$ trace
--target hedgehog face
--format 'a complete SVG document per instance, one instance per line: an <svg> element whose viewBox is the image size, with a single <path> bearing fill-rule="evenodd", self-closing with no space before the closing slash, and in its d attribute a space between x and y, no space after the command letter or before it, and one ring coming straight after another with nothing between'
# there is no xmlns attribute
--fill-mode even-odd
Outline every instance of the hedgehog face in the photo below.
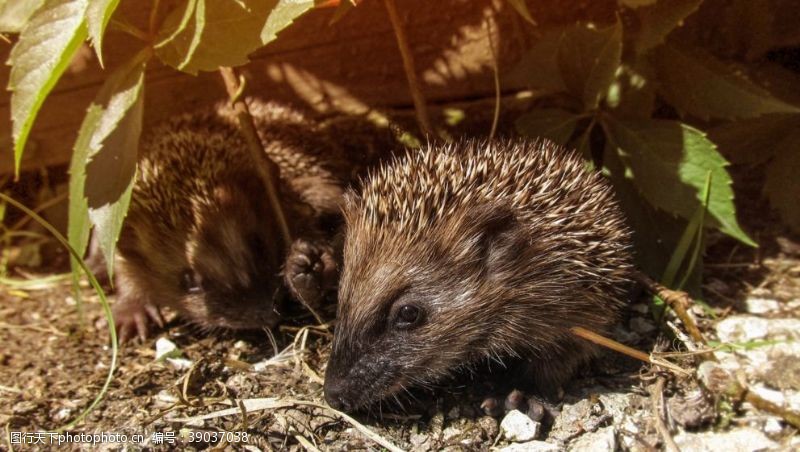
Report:
<svg viewBox="0 0 800 452"><path fill-rule="evenodd" d="M133 216L126 221L126 233L120 243L120 250L142 293L160 297L157 304L172 307L191 322L205 328L256 329L275 326L279 318L275 308L276 297L281 286L279 279L281 243L275 241L265 201L243 183L216 187L211 197L192 206L192 220L187 224L177 225L165 223L159 227L141 227L141 221L153 221L152 216Z"/></svg>
<svg viewBox="0 0 800 452"><path fill-rule="evenodd" d="M338 321L333 350L325 377L325 396L332 406L349 411L366 407L373 403L396 395L407 387L429 385L447 375L460 366L472 363L493 350L487 349L489 343L501 343L494 335L498 329L486 315L491 304L499 312L509 297L502 280L503 274L497 265L513 247L514 219L496 209L487 208L484 212L470 212L469 217L441 218L429 227L431 233L426 236L406 237L402 240L391 234L376 234L374 230L349 222L345 246L343 273L340 283Z"/></svg>

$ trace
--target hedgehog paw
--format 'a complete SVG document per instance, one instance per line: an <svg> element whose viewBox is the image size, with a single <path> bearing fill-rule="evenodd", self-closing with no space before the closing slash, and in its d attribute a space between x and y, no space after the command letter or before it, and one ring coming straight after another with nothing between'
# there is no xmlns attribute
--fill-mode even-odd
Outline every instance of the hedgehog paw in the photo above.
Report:
<svg viewBox="0 0 800 452"><path fill-rule="evenodd" d="M161 313L157 306L147 303L143 303L137 300L123 299L114 304L112 311L116 330L120 345L137 336L143 341L148 337L150 326L154 322L158 327L163 328L165 322Z"/></svg>
<svg viewBox="0 0 800 452"><path fill-rule="evenodd" d="M504 398L491 396L484 399L481 405L481 409L488 415L494 417L499 417L513 410L517 410L526 414L534 421L541 422L546 419L553 419L558 415L557 408L548 402L538 397L527 395L518 389L514 389Z"/></svg>
<svg viewBox="0 0 800 452"><path fill-rule="evenodd" d="M326 293L334 287L337 276L337 268L333 255L333 251L329 245L313 242L303 239L298 239L293 243L286 261L284 272L284 277L291 294L294 298L311 307L319 306Z"/></svg>

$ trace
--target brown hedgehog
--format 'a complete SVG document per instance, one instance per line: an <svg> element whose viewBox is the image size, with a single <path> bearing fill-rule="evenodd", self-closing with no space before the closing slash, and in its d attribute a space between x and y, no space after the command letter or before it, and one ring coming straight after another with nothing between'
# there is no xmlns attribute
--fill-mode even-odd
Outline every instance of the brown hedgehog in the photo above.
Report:
<svg viewBox="0 0 800 452"><path fill-rule="evenodd" d="M364 408L412 386L428 385L457 370L487 360L520 359L537 390L548 392L562 384L580 364L593 354L593 346L570 334L569 327L579 326L601 333L618 318L631 286L632 238L610 187L598 174L587 171L581 158L547 141L510 140L506 141L464 141L414 152L372 173L359 196L348 194L344 211L346 227L342 276L339 285L338 323L324 383L325 399L334 407L348 411Z"/></svg>
<svg viewBox="0 0 800 452"><path fill-rule="evenodd" d="M118 299L114 307L115 320L123 340L136 333L145 337L150 320L161 324L160 308L168 306L193 323L208 328L248 329L270 327L279 319L275 304L282 289L281 274L295 297L314 305L336 284L337 272L331 241L343 191L352 171L347 159L358 160L358 149L338 149L319 122L285 105L248 100L264 148L280 169L279 191L295 240L289 249L283 244L261 181L228 105L178 117L153 130L143 141L132 200L119 243L115 265Z"/></svg>

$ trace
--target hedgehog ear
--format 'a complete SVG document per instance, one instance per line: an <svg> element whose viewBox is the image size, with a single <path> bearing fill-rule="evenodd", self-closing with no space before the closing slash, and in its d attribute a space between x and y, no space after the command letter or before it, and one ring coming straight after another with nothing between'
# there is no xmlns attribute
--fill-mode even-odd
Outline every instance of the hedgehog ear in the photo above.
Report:
<svg viewBox="0 0 800 452"><path fill-rule="evenodd" d="M509 208L489 205L470 215L473 219L474 230L476 234L473 242L478 250L481 265L488 275L507 270L508 262L514 262L513 257L523 248L527 237L520 229L519 222Z"/></svg>

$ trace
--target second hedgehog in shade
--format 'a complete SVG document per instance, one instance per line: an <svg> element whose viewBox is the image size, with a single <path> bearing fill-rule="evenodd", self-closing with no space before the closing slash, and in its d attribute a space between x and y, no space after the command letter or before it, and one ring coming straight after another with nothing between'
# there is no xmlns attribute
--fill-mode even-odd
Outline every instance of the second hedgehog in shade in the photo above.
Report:
<svg viewBox="0 0 800 452"><path fill-rule="evenodd" d="M320 121L284 105L250 100L249 105L265 150L279 168L278 190L295 239L289 247L283 243L262 183L228 104L176 117L151 132L143 139L130 208L119 241L115 265L118 296L113 312L122 340L137 334L145 337L150 321L161 322L160 308L169 307L191 322L205 328L258 329L273 326L279 318L275 305L283 288L281 277L293 297L314 305L337 284L334 239L342 192L359 160L368 159L368 138L344 149L336 144L338 131L324 126ZM354 125L335 125L357 135Z"/></svg>
<svg viewBox="0 0 800 452"><path fill-rule="evenodd" d="M346 410L361 409L413 386L433 383L457 370L488 359L516 358L524 362L533 385L546 392L562 384L593 352L592 345L572 335L569 329L577 325L601 333L618 318L630 288L632 263L631 236L610 187L599 175L586 171L581 158L547 141L467 141L413 152L373 173L364 183L362 194L348 197L345 209L346 232L336 331L324 387L326 400L334 407Z"/></svg>

